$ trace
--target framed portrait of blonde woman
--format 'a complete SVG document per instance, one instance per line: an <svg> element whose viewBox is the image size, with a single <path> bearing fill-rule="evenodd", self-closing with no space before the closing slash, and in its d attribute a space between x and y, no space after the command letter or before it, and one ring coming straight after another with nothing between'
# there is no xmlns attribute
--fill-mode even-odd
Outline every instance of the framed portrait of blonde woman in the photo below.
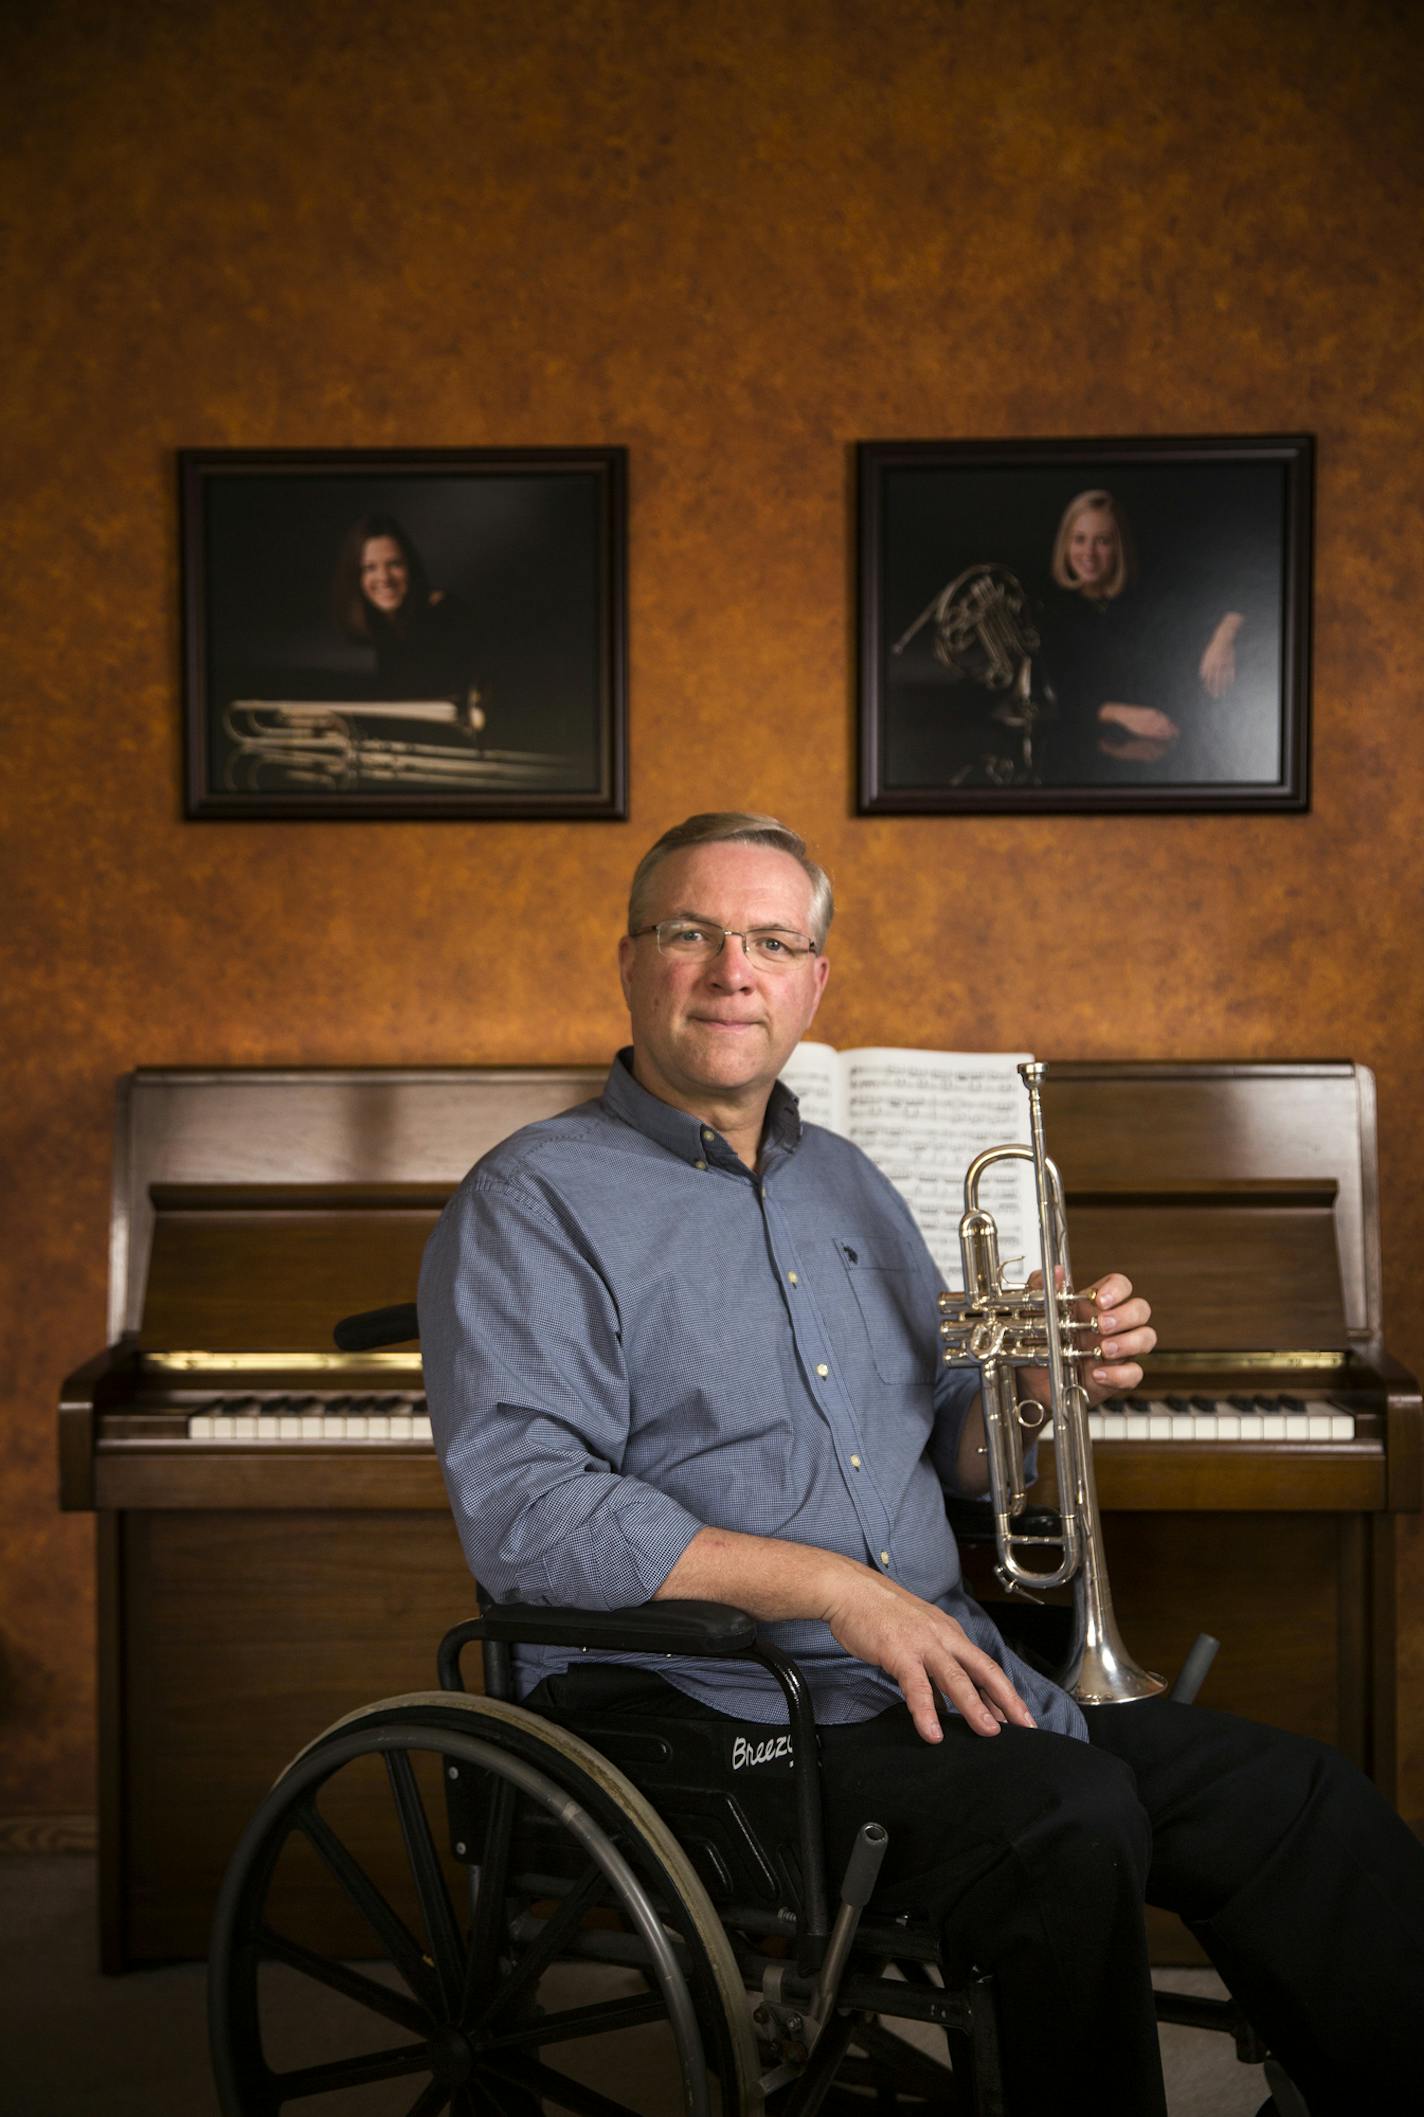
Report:
<svg viewBox="0 0 1424 2117"><path fill-rule="evenodd" d="M187 815L198 818L329 820L616 819L626 815L626 453L620 447L454 450L189 450L179 456L183 557Z"/></svg>
<svg viewBox="0 0 1424 2117"><path fill-rule="evenodd" d="M1309 807L1310 608L1314 449L1309 435L1246 437L863 443L857 449L859 740L860 812L1302 811Z"/></svg>

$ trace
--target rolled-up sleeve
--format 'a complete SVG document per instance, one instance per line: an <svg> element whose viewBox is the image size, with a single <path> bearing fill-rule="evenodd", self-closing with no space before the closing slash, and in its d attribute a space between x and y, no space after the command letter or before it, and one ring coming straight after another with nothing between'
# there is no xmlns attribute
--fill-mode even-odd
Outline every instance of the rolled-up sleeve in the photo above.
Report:
<svg viewBox="0 0 1424 2117"><path fill-rule="evenodd" d="M544 1200L493 1172L475 1171L452 1200L426 1248L418 1293L425 1384L436 1444L466 1558L479 1583L496 1598L604 1609L638 1604L652 1597L702 1524L680 1503L622 1471L632 1405L616 1303L596 1264Z"/></svg>

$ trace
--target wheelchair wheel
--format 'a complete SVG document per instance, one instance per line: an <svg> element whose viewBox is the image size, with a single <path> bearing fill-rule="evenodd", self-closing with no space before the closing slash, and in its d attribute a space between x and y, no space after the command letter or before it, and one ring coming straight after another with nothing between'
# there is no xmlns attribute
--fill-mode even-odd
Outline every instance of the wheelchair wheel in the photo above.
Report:
<svg viewBox="0 0 1424 2117"><path fill-rule="evenodd" d="M358 2117L487 2117L667 2117L734 2117L761 2110L757 2057L743 1985L728 1939L690 1863L646 1799L596 1751L565 1730L503 1701L441 1691L385 1700L337 1722L291 1764L254 1817L235 1853L219 1896L210 1955L209 2018L214 2072L224 2117L274 2117L292 2105Z"/></svg>

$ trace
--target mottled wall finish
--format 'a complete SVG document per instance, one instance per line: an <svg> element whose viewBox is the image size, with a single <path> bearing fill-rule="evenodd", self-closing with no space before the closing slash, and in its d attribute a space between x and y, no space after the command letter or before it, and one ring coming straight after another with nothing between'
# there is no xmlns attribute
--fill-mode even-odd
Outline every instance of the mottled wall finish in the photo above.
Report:
<svg viewBox="0 0 1424 2117"><path fill-rule="evenodd" d="M645 842L689 808L749 803L796 817L843 885L825 1032L832 1040L1032 1046L1048 1055L1353 1055L1379 1070L1388 1309L1394 1346L1422 1367L1419 886L1421 438L1419 17L1385 0L1066 5L1057 0L443 1L385 16L332 0L60 0L7 30L5 391L15 415L2 495L10 635L4 666L9 1078L0 1111L7 1215L0 1814L89 1805L92 1523L54 1512L53 1411L60 1374L102 1342L112 1082L135 1063L596 1060L620 1037L611 952L625 875ZM1284 431L1319 436L1314 807L1307 817L859 819L853 817L848 467L854 438ZM625 826L197 825L181 821L174 451L182 445L437 445L625 442L631 449L632 820Z"/></svg>

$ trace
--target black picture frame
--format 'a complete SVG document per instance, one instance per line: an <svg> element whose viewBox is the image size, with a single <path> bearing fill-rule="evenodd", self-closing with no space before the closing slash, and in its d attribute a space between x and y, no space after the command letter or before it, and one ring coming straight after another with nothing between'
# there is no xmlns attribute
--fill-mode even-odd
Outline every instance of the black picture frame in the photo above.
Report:
<svg viewBox="0 0 1424 2117"><path fill-rule="evenodd" d="M1314 445L1309 435L978 441L865 442L857 445L859 813L1197 811L1305 811L1309 806L1310 615Z"/></svg>
<svg viewBox="0 0 1424 2117"><path fill-rule="evenodd" d="M182 450L179 459L184 638L185 815L199 819L623 819L627 816L627 464L623 447L396 450Z"/></svg>

